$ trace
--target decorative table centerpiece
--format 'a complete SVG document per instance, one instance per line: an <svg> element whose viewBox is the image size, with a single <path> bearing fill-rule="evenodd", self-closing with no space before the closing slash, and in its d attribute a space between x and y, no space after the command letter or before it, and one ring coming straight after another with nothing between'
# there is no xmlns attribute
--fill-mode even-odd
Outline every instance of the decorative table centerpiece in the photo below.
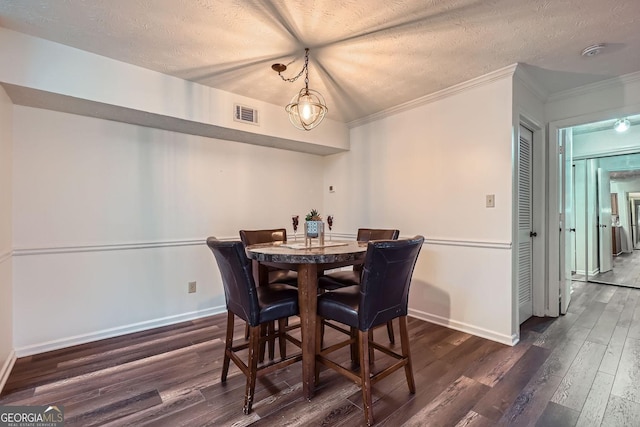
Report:
<svg viewBox="0 0 640 427"><path fill-rule="evenodd" d="M305 216L305 245L310 246L312 245L312 238L319 238L320 242L320 246L324 244L324 224L322 218L319 214L317 210L313 209Z"/></svg>

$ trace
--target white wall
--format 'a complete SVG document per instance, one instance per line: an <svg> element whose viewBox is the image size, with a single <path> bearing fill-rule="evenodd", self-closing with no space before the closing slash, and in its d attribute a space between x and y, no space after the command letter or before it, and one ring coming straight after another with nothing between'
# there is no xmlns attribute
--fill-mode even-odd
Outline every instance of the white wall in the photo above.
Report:
<svg viewBox="0 0 640 427"><path fill-rule="evenodd" d="M571 125L583 124L628 115L640 113L640 73L634 73L628 75L580 87L575 89L557 93L550 96L545 104L545 115L549 122L565 120Z"/></svg>
<svg viewBox="0 0 640 427"><path fill-rule="evenodd" d="M87 115L98 115L110 112L124 121L128 120L127 114L117 111L121 107L136 112L143 112L142 119L158 123L158 117L164 126L186 125L196 134L203 126L212 129L217 127L228 130L223 135L238 135L238 131L279 139L291 149L301 149L305 146L323 146L338 149L348 149L348 131L345 124L328 118L312 133L301 131L291 126L282 106L260 101L184 80L57 43L5 29L0 27L0 57L4 58L0 72L0 83L11 85L33 94L27 96L39 97L35 105L47 98L49 106L67 111L73 111L78 100L86 100L97 104L81 104L80 113L88 109ZM260 126L240 123L233 120L234 103L259 109ZM273 80L263 84L283 84L275 75L269 75ZM173 117L180 121L166 120Z"/></svg>
<svg viewBox="0 0 640 427"><path fill-rule="evenodd" d="M322 208L323 159L317 156L183 134L15 105L14 110L14 159L13 182L15 348L20 356L221 311L224 305L222 289L212 255L203 243L208 235L237 238L239 228L291 227L291 214L303 214L312 207ZM194 280L199 284L197 294L187 294L187 283Z"/></svg>
<svg viewBox="0 0 640 427"><path fill-rule="evenodd" d="M13 105L2 88L0 88L0 392L7 378L14 359L13 330L12 259L11 255L12 247L12 123Z"/></svg>
<svg viewBox="0 0 640 427"><path fill-rule="evenodd" d="M334 185L336 191L325 196L325 211L335 214L337 231L354 233L358 227L398 227L402 236L421 234L428 238L415 271L410 300L410 308L413 315L506 343L512 343L517 331L512 330L511 236L512 232L512 79L510 75L489 83L480 84L430 103L353 128L351 132L351 151L326 157L325 186ZM485 208L486 194L495 194L496 208Z"/></svg>
<svg viewBox="0 0 640 427"><path fill-rule="evenodd" d="M640 152L640 127L634 126L625 132L620 133L610 129L582 134L574 135L573 140L574 158L584 158L615 155L621 153L636 152Z"/></svg>

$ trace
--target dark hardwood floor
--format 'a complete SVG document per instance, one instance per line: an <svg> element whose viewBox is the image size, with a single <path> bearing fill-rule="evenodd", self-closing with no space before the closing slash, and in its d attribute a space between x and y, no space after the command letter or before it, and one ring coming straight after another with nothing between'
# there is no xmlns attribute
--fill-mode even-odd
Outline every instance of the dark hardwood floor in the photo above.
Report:
<svg viewBox="0 0 640 427"><path fill-rule="evenodd" d="M532 318L523 325L520 344L510 347L415 319L408 321L417 391L414 395L409 394L402 369L374 386L374 416L380 426L607 426L640 426L640 290L590 283L576 283L569 312L558 319ZM241 412L246 378L232 365L226 385L220 384L225 314L19 359L16 364L0 397L0 405L37 405L54 404L64 406L66 426L112 425L195 426L274 426L355 426L364 424L359 388L330 370L323 370L315 397L309 403L302 398L300 363L258 379L253 413L247 416ZM377 351L374 368L382 368L388 360ZM327 327L325 339L329 342L338 338L338 333ZM244 322L237 322L236 335L240 341L244 331ZM386 343L386 329L376 330L376 338ZM342 361L349 363L346 348Z"/></svg>

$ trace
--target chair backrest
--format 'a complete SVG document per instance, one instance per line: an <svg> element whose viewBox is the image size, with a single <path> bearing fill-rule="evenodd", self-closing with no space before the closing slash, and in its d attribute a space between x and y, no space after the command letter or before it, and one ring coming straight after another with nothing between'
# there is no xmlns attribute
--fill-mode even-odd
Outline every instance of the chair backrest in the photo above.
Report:
<svg viewBox="0 0 640 427"><path fill-rule="evenodd" d="M251 230L239 230L240 238L243 244L247 246L255 244L275 242L281 241L283 242L287 240L286 229L282 228L277 229Z"/></svg>
<svg viewBox="0 0 640 427"><path fill-rule="evenodd" d="M359 228L357 234L357 241L361 242L365 242L373 240L397 240L399 235L399 230L393 229L381 229Z"/></svg>
<svg viewBox="0 0 640 427"><path fill-rule="evenodd" d="M387 322L397 317L407 315L409 289L416 261L424 241L424 236L416 236L409 239L372 241L368 245L364 264L360 290L361 296L359 311L359 329L368 330L373 327Z"/></svg>
<svg viewBox="0 0 640 427"><path fill-rule="evenodd" d="M381 229L359 228L357 234L357 241L362 242L367 242L373 240L397 240L399 235L399 230L395 229ZM362 264L357 264L353 266L353 270L357 272L362 272Z"/></svg>
<svg viewBox="0 0 640 427"><path fill-rule="evenodd" d="M227 309L246 321L252 326L257 326L259 322L259 314L260 312L254 279L252 273L252 264L250 259L246 255L243 243L239 241L221 241L212 236L207 239L207 245L213 253L217 262L222 278Z"/></svg>

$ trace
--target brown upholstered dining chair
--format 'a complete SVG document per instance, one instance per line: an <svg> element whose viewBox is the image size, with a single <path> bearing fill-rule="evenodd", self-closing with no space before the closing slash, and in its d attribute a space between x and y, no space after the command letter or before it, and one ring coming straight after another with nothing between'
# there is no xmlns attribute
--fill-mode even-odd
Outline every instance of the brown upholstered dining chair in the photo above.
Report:
<svg viewBox="0 0 640 427"><path fill-rule="evenodd" d="M287 240L286 229L282 228L278 229L244 230L239 231L240 238L245 247L256 244L278 242L284 242ZM281 266L271 266L267 267L268 273L268 283L276 282L287 283L293 286L297 286L297 272L290 270L285 263ZM257 271L254 271L254 277L257 281Z"/></svg>
<svg viewBox="0 0 640 427"><path fill-rule="evenodd" d="M226 382L230 361L234 362L247 377L243 412L249 414L252 408L256 379L259 376L287 366L302 359L301 353L286 358L286 339L300 347L301 342L287 333L295 327L286 327L285 322L288 317L298 315L298 293L296 288L283 283L273 283L256 287L252 272L251 261L247 258L243 244L239 241L222 241L210 236L206 242L214 255L222 277L227 310L227 324L221 382ZM279 342L281 361L258 367L258 363L261 344L271 337L262 335L261 326L278 320L279 327L277 332L272 331ZM234 317L236 316L246 321L250 329L249 341L237 346L233 346ZM246 365L235 352L248 349L248 360Z"/></svg>
<svg viewBox="0 0 640 427"><path fill-rule="evenodd" d="M321 294L317 301L317 318L318 337L316 345L316 382L319 382L319 363L334 370L361 386L365 419L368 425L372 425L374 420L372 407L371 388L374 383L403 367L410 393L416 393L412 369L407 327L408 295L414 268L424 240L423 236L416 236L411 239L371 241L368 246L360 285L350 286ZM401 349L400 353L374 342L370 331L375 327L382 324L399 317ZM333 320L358 331L356 336L345 331L349 335L349 339L322 349L320 337L321 320ZM327 356L333 352L348 345L358 345L359 373L344 367ZM380 351L396 359L396 362L371 376L370 353L371 349Z"/></svg>
<svg viewBox="0 0 640 427"><path fill-rule="evenodd" d="M348 286L359 285L361 280L362 264L355 264L352 270L329 273L320 278L318 284L319 289L328 290L333 290L342 288ZM367 242L373 240L397 240L399 235L399 230L395 229L381 229L359 228L357 234L357 241L362 242ZM387 325L387 329L389 340L392 344L395 343L395 338L393 324L390 320Z"/></svg>

